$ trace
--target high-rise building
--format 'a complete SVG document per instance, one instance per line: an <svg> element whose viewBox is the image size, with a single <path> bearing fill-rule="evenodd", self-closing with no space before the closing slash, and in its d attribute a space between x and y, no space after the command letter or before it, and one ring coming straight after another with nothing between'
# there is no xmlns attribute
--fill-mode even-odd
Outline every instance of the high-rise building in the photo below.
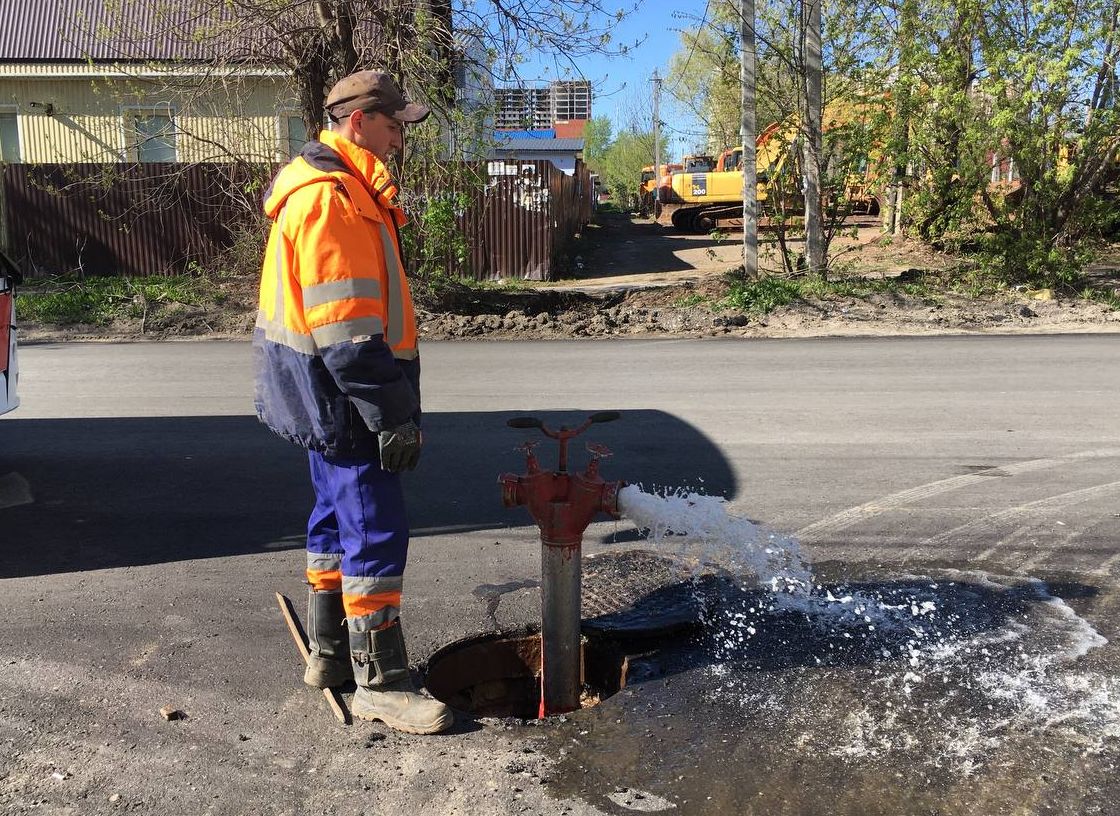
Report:
<svg viewBox="0 0 1120 816"><path fill-rule="evenodd" d="M579 123L574 126L581 132L565 135L577 136L582 134L582 124L591 118L591 86L589 80L575 81L556 81L545 87L516 87L495 89L497 108L495 119L495 130L528 130L551 129L560 124Z"/></svg>

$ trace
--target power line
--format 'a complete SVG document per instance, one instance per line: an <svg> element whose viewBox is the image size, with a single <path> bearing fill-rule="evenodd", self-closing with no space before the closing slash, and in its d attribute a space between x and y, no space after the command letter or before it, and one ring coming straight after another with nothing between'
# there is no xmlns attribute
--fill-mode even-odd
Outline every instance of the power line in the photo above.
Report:
<svg viewBox="0 0 1120 816"><path fill-rule="evenodd" d="M694 38L684 65L674 85L667 90L671 95L687 75L687 71L696 48L700 33L707 24L707 20L711 5L711 0L707 0L701 23L697 31L697 36Z"/></svg>

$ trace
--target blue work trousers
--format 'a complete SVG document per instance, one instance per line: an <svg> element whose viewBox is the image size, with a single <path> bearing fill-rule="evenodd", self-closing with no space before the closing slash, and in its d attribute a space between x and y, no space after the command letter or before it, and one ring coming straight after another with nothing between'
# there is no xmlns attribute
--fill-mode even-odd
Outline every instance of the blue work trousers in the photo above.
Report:
<svg viewBox="0 0 1120 816"><path fill-rule="evenodd" d="M309 584L318 591L341 591L348 623L352 631L368 631L390 625L399 615L401 593L409 539L408 527L400 475L383 471L377 461L343 459L309 451L311 478L317 500L308 522L307 553L307 575Z"/></svg>

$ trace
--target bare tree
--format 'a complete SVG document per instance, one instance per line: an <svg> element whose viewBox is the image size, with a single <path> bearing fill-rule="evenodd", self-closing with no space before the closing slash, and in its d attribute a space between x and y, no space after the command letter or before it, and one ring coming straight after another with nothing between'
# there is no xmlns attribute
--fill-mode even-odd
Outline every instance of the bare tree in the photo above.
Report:
<svg viewBox="0 0 1120 816"><path fill-rule="evenodd" d="M607 9L605 0L189 0L146 0L145 14L137 14L133 2L109 0L110 21L93 34L102 51L115 49L125 64L135 67L134 89L139 95L152 85L140 75L160 74L161 93L174 98L181 109L208 104L215 120L227 119L221 128L190 132L184 117L175 123L175 134L195 146L205 144L207 161L248 162L269 171L279 149L246 156L243 141L228 135L241 126L251 129L250 117L241 116L241 101L271 82L279 103L297 110L311 139L323 125L323 101L329 86L352 71L371 68L389 71L411 96L427 103L435 113L428 122L409 131L408 156L410 202L416 214L405 240L413 244L413 261L437 243L434 232L445 231L457 206L447 198L475 181L468 166L448 161L450 134L484 137L485 106L469 109L456 103L455 69L467 56L459 40L466 35L480 46L470 70L493 81L515 76L521 53L552 53L576 67L578 58L593 53L625 53L627 46L612 41L611 32L623 14ZM256 133L257 144L276 145L278 134ZM463 153L485 154L478 148ZM440 212L429 219L433 207Z"/></svg>

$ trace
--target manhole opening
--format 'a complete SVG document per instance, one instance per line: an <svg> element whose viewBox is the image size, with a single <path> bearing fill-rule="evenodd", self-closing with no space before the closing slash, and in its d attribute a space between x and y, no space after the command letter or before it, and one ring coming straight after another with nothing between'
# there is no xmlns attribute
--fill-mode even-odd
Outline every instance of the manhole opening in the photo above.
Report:
<svg viewBox="0 0 1120 816"><path fill-rule="evenodd" d="M433 654L428 663L426 685L431 694L454 709L479 717L513 717L521 719L537 719L541 700L540 676L541 656L541 640L538 632L523 632L514 634L493 633L470 638L447 645ZM585 640L582 645L583 708L592 706L625 688L630 658L618 644Z"/></svg>

